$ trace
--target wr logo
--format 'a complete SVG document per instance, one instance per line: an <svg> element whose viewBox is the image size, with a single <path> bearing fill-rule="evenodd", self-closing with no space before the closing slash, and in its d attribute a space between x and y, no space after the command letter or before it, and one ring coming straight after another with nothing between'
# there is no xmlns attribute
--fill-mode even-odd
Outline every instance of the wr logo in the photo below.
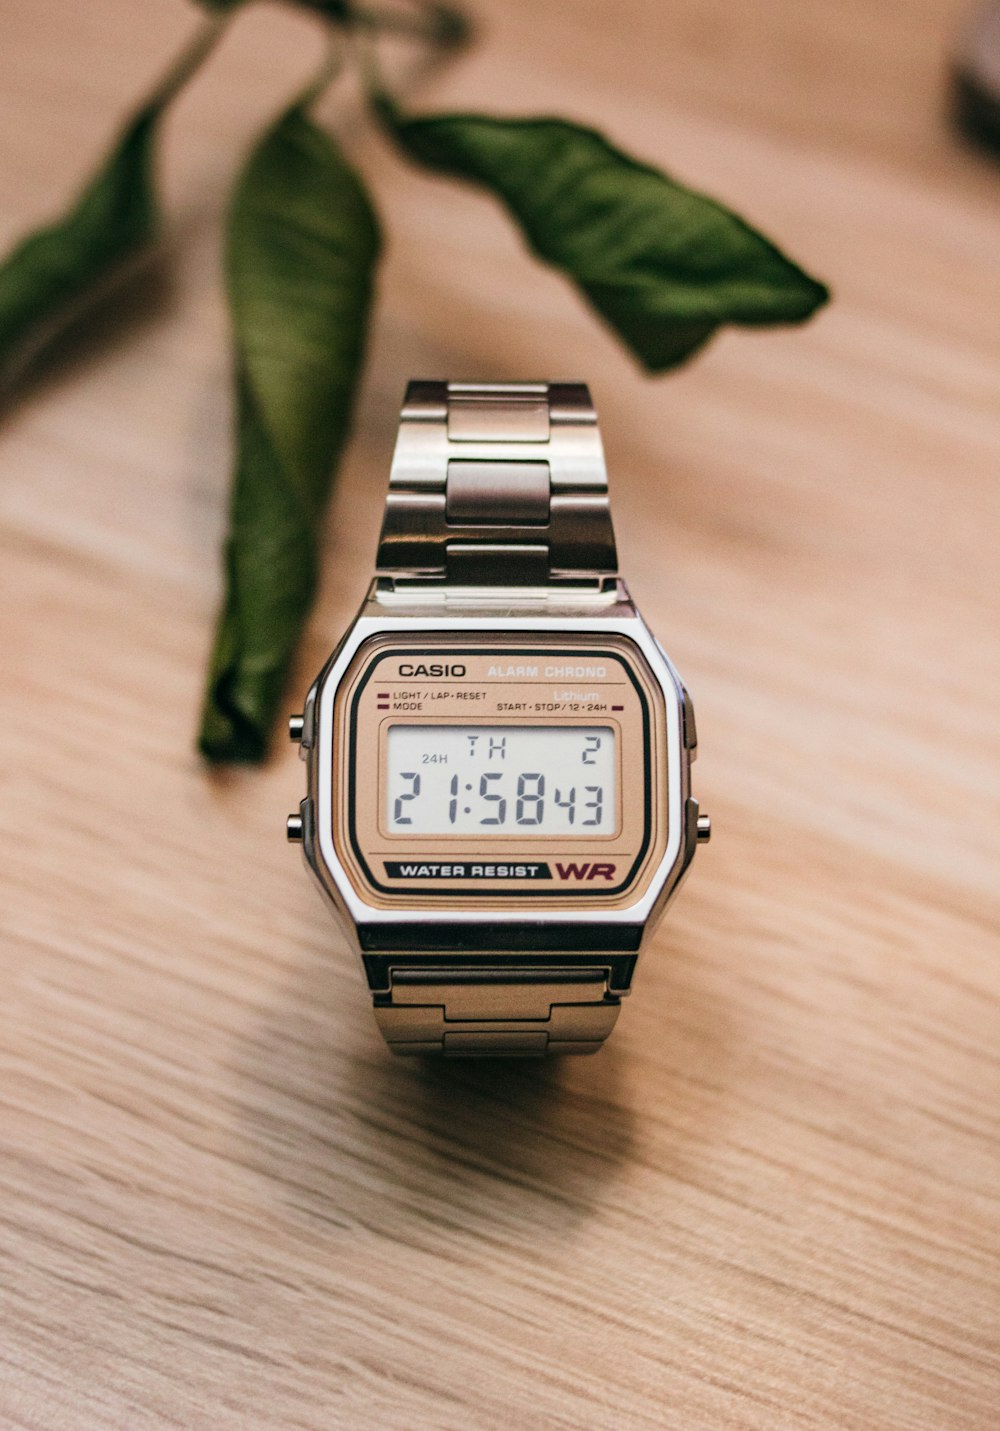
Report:
<svg viewBox="0 0 1000 1431"><path fill-rule="evenodd" d="M564 864L556 862L555 866L558 876L562 880L592 880L600 878L607 880L613 880L616 866L612 863L570 863Z"/></svg>

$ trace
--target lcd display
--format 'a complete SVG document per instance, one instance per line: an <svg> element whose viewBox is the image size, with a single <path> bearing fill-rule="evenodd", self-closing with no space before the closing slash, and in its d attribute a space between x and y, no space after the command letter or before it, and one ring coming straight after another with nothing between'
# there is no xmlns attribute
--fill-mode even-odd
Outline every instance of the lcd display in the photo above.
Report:
<svg viewBox="0 0 1000 1431"><path fill-rule="evenodd" d="M521 834L528 836L611 835L617 833L616 732L611 726L512 726L422 725L397 723L389 727L385 815L389 833L476 835Z"/></svg>

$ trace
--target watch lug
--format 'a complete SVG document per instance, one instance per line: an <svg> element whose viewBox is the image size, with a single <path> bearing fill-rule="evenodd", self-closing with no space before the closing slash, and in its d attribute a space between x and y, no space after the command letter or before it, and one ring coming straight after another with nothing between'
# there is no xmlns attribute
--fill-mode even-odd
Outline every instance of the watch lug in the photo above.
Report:
<svg viewBox="0 0 1000 1431"><path fill-rule="evenodd" d="M682 871L686 870L693 860L699 841L699 802L690 796L686 801L685 807L684 836L685 841Z"/></svg>
<svg viewBox="0 0 1000 1431"><path fill-rule="evenodd" d="M315 682L307 694L303 712L303 725L300 743L300 749L307 752L312 748L315 742L316 703L317 699L317 686Z"/></svg>
<svg viewBox="0 0 1000 1431"><path fill-rule="evenodd" d="M690 757L692 761L696 759L698 742L694 708L690 693L682 683L681 690L682 702L683 736L685 749L690 752Z"/></svg>
<svg viewBox="0 0 1000 1431"><path fill-rule="evenodd" d="M526 959L525 951L504 951L485 956L461 952L431 950L424 952L387 953L366 948L362 939L362 963L368 986L373 993L386 993L391 987L393 971L427 969L467 970L478 967L499 970L506 968L584 968L603 971L606 976L608 993L618 997L626 997L630 991L639 953L586 953L540 950Z"/></svg>
<svg viewBox="0 0 1000 1431"><path fill-rule="evenodd" d="M358 618L382 619L403 617L417 620L433 615L480 617L501 613L513 616L536 617L555 615L621 618L626 615L638 616L625 581L617 575L578 580L556 579L539 586L455 585L432 579L380 576L371 583Z"/></svg>

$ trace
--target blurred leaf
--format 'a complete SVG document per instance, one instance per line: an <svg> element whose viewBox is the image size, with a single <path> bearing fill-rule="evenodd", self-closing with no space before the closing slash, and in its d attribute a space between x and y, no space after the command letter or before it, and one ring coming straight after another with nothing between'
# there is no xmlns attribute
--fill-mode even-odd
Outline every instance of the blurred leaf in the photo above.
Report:
<svg viewBox="0 0 1000 1431"><path fill-rule="evenodd" d="M566 273L649 371L659 372L678 364L707 341L722 324L762 325L802 321L827 300L828 290L782 254L772 243L720 204L688 189L614 148L599 133L556 118L504 119L468 114L406 118L385 95L376 100L379 111L407 155L429 168L483 185L500 199L520 225L534 254Z"/></svg>
<svg viewBox="0 0 1000 1431"><path fill-rule="evenodd" d="M290 4L316 13L330 20L362 28L374 33L395 34L420 39L447 47L453 47L465 42L471 33L469 20L463 12L440 0L420 0L419 6L372 6L357 0L287 0ZM198 0L202 7L213 14L228 14L249 4L251 0Z"/></svg>
<svg viewBox="0 0 1000 1431"><path fill-rule="evenodd" d="M306 9L312 10L336 20L345 19L350 7L346 0L290 0L290 2ZM237 9L246 7L250 0L197 0L202 8L213 14L228 14Z"/></svg>
<svg viewBox="0 0 1000 1431"><path fill-rule="evenodd" d="M335 465L345 441L362 360L379 243L378 224L362 184L329 138L314 126L301 103L289 110L259 142L237 183L228 223L226 265L235 346L237 441L226 564L227 591L211 660L199 747L211 760L261 760L282 695L288 667L314 592L321 521Z"/></svg>
<svg viewBox="0 0 1000 1431"><path fill-rule="evenodd" d="M162 105L154 104L143 108L134 118L82 194L62 219L22 240L0 266L0 368L7 376L21 367L118 276L155 237L159 222L152 177L152 154L155 127Z"/></svg>
<svg viewBox="0 0 1000 1431"><path fill-rule="evenodd" d="M67 326L120 280L158 235L160 220L154 188L154 149L157 123L164 109L215 46L225 27L224 19L204 23L144 103L126 124L116 143L76 201L61 219L23 239L0 265L0 380L13 376Z"/></svg>

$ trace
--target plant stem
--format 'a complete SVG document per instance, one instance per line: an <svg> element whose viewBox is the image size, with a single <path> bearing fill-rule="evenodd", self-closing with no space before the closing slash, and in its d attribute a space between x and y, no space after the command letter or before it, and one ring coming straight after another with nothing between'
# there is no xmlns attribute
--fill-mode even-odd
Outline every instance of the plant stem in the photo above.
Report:
<svg viewBox="0 0 1000 1431"><path fill-rule="evenodd" d="M447 48L457 47L467 42L472 32L472 26L464 12L449 5L430 0L420 5L420 14L415 14L355 4L349 6L349 21L375 34L392 34L420 40Z"/></svg>
<svg viewBox="0 0 1000 1431"><path fill-rule="evenodd" d="M317 101L343 68L344 62L344 53L341 35L334 29L330 35L325 57L316 74L308 83L293 102L293 107L307 110Z"/></svg>
<svg viewBox="0 0 1000 1431"><path fill-rule="evenodd" d="M226 15L206 21L200 26L193 39L183 49L148 96L143 107L158 108L170 102L214 50L229 24L230 16Z"/></svg>

